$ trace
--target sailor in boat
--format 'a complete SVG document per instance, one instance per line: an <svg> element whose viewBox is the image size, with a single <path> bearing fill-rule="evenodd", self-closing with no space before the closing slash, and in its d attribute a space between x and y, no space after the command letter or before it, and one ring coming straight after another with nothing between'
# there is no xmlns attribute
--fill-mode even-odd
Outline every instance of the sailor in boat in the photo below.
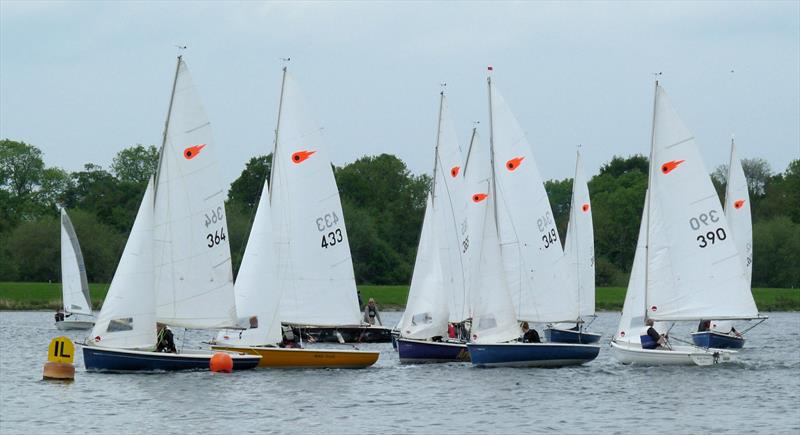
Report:
<svg viewBox="0 0 800 435"><path fill-rule="evenodd" d="M59 308L55 314L55 322L61 322L65 320L65 315L62 308Z"/></svg>
<svg viewBox="0 0 800 435"><path fill-rule="evenodd" d="M698 327L698 332L704 332L709 331L711 326L711 322L708 320L701 320Z"/></svg>
<svg viewBox="0 0 800 435"><path fill-rule="evenodd" d="M165 324L161 323L157 323L157 341L156 352L178 353L174 342L174 337L172 332Z"/></svg>
<svg viewBox="0 0 800 435"><path fill-rule="evenodd" d="M528 322L523 322L521 326L523 333L521 340L524 343L541 343L540 337L538 333L535 329L530 329Z"/></svg>
<svg viewBox="0 0 800 435"><path fill-rule="evenodd" d="M282 326L282 340L278 347L285 348L301 348L301 346L296 342L294 333L291 327L286 326Z"/></svg>
<svg viewBox="0 0 800 435"><path fill-rule="evenodd" d="M374 298L370 298L367 305L364 310L364 321L372 325L378 324L379 326L383 326L380 317Z"/></svg>
<svg viewBox="0 0 800 435"><path fill-rule="evenodd" d="M668 338L666 334L662 335L654 328L654 321L651 319L647 319L646 324L647 327L646 336L649 337L652 343L648 343L642 342L642 348L647 349L663 349L667 348L667 338Z"/></svg>

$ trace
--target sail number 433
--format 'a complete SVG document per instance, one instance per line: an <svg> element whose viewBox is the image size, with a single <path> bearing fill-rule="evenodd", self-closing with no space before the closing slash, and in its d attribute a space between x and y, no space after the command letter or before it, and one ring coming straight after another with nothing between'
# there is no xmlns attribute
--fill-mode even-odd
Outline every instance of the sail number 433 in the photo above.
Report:
<svg viewBox="0 0 800 435"><path fill-rule="evenodd" d="M318 231L321 232L321 247L326 249L343 241L343 232L338 226L340 219L335 211L333 212L324 214L324 215L316 219L316 223Z"/></svg>

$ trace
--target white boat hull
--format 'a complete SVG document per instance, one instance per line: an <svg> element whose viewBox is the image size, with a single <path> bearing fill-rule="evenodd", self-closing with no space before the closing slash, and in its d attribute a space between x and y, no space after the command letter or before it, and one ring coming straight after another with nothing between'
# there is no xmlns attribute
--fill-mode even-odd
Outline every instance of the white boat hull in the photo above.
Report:
<svg viewBox="0 0 800 435"><path fill-rule="evenodd" d="M65 321L56 322L55 326L59 330L87 330L92 329L94 325L94 321L69 320L63 320Z"/></svg>
<svg viewBox="0 0 800 435"><path fill-rule="evenodd" d="M669 349L643 349L640 345L623 343L612 341L612 353L617 360L624 364L647 365L698 365L703 366L736 361L736 352L716 349L708 350L690 346L673 346Z"/></svg>

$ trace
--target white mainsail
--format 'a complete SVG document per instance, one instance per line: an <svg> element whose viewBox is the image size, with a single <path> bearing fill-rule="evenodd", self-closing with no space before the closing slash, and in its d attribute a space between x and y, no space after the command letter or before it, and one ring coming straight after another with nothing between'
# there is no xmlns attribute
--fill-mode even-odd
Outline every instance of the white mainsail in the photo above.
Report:
<svg viewBox="0 0 800 435"><path fill-rule="evenodd" d="M515 316L515 309L510 297L501 255L498 227L495 218L497 212L495 205L490 152L479 145L479 140L474 138L465 174L468 197L468 206L470 258L469 300L472 311L471 333L473 343L493 343L506 342L519 338L521 332Z"/></svg>
<svg viewBox="0 0 800 435"><path fill-rule="evenodd" d="M584 173L582 159L579 151L577 155L575 176L573 182L570 216L565 240L564 253L568 266L568 275L572 277L580 308L579 313L581 318L589 317L595 315L595 279L594 246L592 215L591 205L587 181Z"/></svg>
<svg viewBox="0 0 800 435"><path fill-rule="evenodd" d="M647 257L646 250L648 213L646 205L643 211L633 264L631 270L619 326L614 338L615 341L622 341L631 343L640 344L640 336L645 325L645 307L646 291L645 272ZM647 205L649 190L644 198Z"/></svg>
<svg viewBox="0 0 800 435"><path fill-rule="evenodd" d="M569 288L562 249L550 204L530 146L520 126L504 100L490 81L490 120L492 125L495 169L498 196L497 201L501 247L511 295L519 320L539 322L575 321L579 318L577 296Z"/></svg>
<svg viewBox="0 0 800 435"><path fill-rule="evenodd" d="M280 307L280 320L287 323L318 326L357 325L361 322L350 249L339 195L321 128L307 117L301 94L293 79L284 68L284 73L271 175L271 206L277 261L278 291L282 292Z"/></svg>
<svg viewBox="0 0 800 435"><path fill-rule="evenodd" d="M65 312L88 315L92 314L86 270L80 246L74 228L66 212L62 207L61 212L61 268L63 305Z"/></svg>
<svg viewBox="0 0 800 435"><path fill-rule="evenodd" d="M156 180L154 216L154 238L156 309L158 322L189 328L218 328L236 325L236 316L228 232L224 203L225 191L217 170L216 151L209 122L200 102L185 62L179 57L172 97Z"/></svg>
<svg viewBox="0 0 800 435"><path fill-rule="evenodd" d="M750 201L747 180L740 160L735 149L735 144L732 138L731 143L731 152L729 165L724 209L731 233L742 259L748 285L751 284L753 255L752 242L752 226Z"/></svg>
<svg viewBox="0 0 800 435"><path fill-rule="evenodd" d="M248 240L234 287L237 315L241 322L250 327L237 333L223 331L218 335L217 342L231 344L261 345L276 344L282 341L281 326L278 311L281 293L277 285L277 273L275 263L273 232L269 199L268 185L265 180ZM255 326L249 321L255 316Z"/></svg>
<svg viewBox="0 0 800 435"><path fill-rule="evenodd" d="M147 350L155 349L156 344L156 324L153 249L153 222L154 184L152 178L147 187L122 255L100 312L90 337L96 346Z"/></svg>
<svg viewBox="0 0 800 435"><path fill-rule="evenodd" d="M717 194L712 184L692 134L679 118L662 87L657 84L656 89L649 183L647 263L646 304L648 317L657 320L681 320L753 318L758 315L742 265L741 257L732 237Z"/></svg>
<svg viewBox="0 0 800 435"><path fill-rule="evenodd" d="M436 336L444 336L447 331L448 323L448 315L447 292L445 291L436 233L434 229L434 212L430 194L429 194L413 273L406 306L400 326L401 335L406 338L417 339L426 339Z"/></svg>

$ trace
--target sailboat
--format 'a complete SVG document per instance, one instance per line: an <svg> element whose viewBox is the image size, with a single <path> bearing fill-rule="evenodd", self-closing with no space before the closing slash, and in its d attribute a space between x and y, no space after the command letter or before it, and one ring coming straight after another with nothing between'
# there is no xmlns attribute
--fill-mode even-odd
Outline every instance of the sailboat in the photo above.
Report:
<svg viewBox="0 0 800 435"><path fill-rule="evenodd" d="M66 210L61 208L61 258L63 311L66 316L64 320L56 321L56 327L60 330L87 330L93 328L92 308L85 266L80 246L73 226Z"/></svg>
<svg viewBox="0 0 800 435"><path fill-rule="evenodd" d="M280 316L280 307L283 294L278 278L269 189L269 184L265 181L234 289L236 298L237 317L247 321L248 329L237 331L222 331L218 334L212 349L242 352L262 356L258 367L281 368L365 368L375 363L379 356L379 352L337 349L309 349L282 347L283 337ZM285 155L284 161L291 161L290 155ZM284 85L287 78L284 68Z"/></svg>
<svg viewBox="0 0 800 435"><path fill-rule="evenodd" d="M732 137L724 208L725 216L730 228L731 236L735 242L742 259L748 285L751 285L753 253L752 244L752 227L750 201L747 182L741 162L736 152L734 139ZM742 334L737 333L733 327L733 322L728 320L708 320L700 322L706 325L705 331L699 331L692 333L692 340L696 345L708 348L724 348L738 349L743 347L745 340Z"/></svg>
<svg viewBox="0 0 800 435"><path fill-rule="evenodd" d="M466 291L469 248L468 227L465 214L466 203L463 192L462 155L448 111L445 95L441 92L434 161L433 181L427 198L422 230L405 312L400 324L397 345L400 363L425 363L469 361L469 354L464 340L449 336L449 327L455 329L451 324L463 324L469 317L466 298ZM473 141L476 134L473 128Z"/></svg>
<svg viewBox="0 0 800 435"><path fill-rule="evenodd" d="M757 318L758 312L752 298L740 254L730 234L730 230L717 195L709 177L693 135L678 116L663 89L656 80L648 187L637 246L620 324L611 344L614 356L622 363L708 365L736 360L734 351L668 344L664 349L645 345L645 319L657 322L697 321L704 319L734 320Z"/></svg>
<svg viewBox="0 0 800 435"><path fill-rule="evenodd" d="M213 329L236 325L231 263L224 203L224 194L217 171L210 125L195 90L185 62L179 55L177 63L157 172L148 184L124 250L96 324L82 347L86 370L123 371L166 371L208 368L213 352L206 350L180 350L176 353L157 352L157 323L186 328ZM259 363L260 356L231 353L234 370L253 368Z"/></svg>
<svg viewBox="0 0 800 435"><path fill-rule="evenodd" d="M567 267L575 273L570 274L572 289L575 293L579 309L579 323L554 324L544 330L547 341L573 343L597 343L602 335L585 331L584 326L585 319L595 317L595 280L594 245L591 203L580 151L577 151L575 175L573 180L570 215L564 249L564 255L567 262Z"/></svg>
<svg viewBox="0 0 800 435"><path fill-rule="evenodd" d="M489 104L490 148L488 153L478 153L475 157L484 161L486 179L472 185L472 202L470 206L475 212L483 206L482 215L470 220L470 225L483 233L477 239L478 247L473 256L470 270L476 274L476 279L470 281L470 296L473 310L471 340L468 346L472 363L477 366L553 367L582 364L595 359L600 351L598 345L565 343L525 343L518 341L522 332L517 321L577 321L578 305L572 301L572 293L558 288L559 277L563 276L563 256L546 194L524 134L500 95L493 88L492 79L488 76ZM549 294L549 298L537 297L536 292Z"/></svg>

